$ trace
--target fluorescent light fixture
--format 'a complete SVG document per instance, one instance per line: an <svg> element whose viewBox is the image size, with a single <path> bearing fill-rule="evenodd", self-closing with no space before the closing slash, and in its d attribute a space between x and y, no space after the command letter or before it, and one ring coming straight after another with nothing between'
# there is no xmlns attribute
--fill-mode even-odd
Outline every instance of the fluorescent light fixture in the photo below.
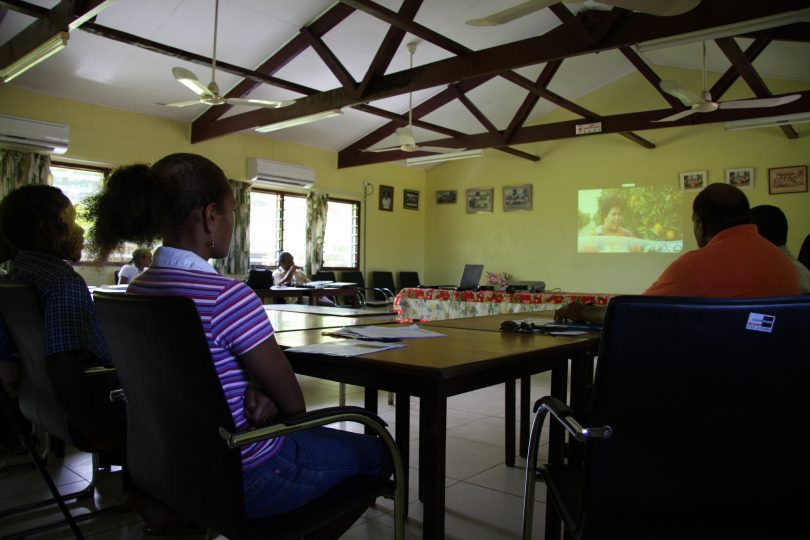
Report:
<svg viewBox="0 0 810 540"><path fill-rule="evenodd" d="M324 119L342 115L343 111L340 109L333 109L296 118L262 126L254 129L255 131L264 133L279 130L310 123Z"/></svg>
<svg viewBox="0 0 810 540"><path fill-rule="evenodd" d="M810 21L810 7L798 10L769 16L706 29L688 33L661 38L639 43L636 48L641 53L659 49L726 37L730 37L794 23Z"/></svg>
<svg viewBox="0 0 810 540"><path fill-rule="evenodd" d="M785 125L793 124L806 123L810 122L810 112L808 113L789 114L785 115L757 118L743 120L729 121L724 123L726 131L733 131Z"/></svg>
<svg viewBox="0 0 810 540"><path fill-rule="evenodd" d="M406 164L410 166L440 163L447 161L480 157L484 154L481 149L471 150L452 153L442 153L424 156L409 158L406 159Z"/></svg>
<svg viewBox="0 0 810 540"><path fill-rule="evenodd" d="M5 83L9 82L26 71L60 51L66 47L69 36L68 32L59 32L37 47L26 54L16 61L5 67L0 70L0 77Z"/></svg>

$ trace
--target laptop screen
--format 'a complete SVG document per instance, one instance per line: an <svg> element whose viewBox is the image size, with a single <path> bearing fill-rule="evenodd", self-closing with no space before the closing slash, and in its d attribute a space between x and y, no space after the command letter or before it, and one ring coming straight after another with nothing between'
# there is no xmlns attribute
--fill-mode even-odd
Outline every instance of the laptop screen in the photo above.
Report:
<svg viewBox="0 0 810 540"><path fill-rule="evenodd" d="M478 287L483 270L484 265L466 264L464 268L460 283L458 289L472 289Z"/></svg>

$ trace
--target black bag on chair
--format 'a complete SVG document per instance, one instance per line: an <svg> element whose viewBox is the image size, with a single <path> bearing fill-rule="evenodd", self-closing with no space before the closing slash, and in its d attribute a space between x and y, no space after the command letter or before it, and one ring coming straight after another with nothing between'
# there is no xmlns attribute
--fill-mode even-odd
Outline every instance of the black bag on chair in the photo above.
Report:
<svg viewBox="0 0 810 540"><path fill-rule="evenodd" d="M249 270L246 284L253 289L266 289L273 286L273 276L272 278L273 271L270 269L254 267Z"/></svg>

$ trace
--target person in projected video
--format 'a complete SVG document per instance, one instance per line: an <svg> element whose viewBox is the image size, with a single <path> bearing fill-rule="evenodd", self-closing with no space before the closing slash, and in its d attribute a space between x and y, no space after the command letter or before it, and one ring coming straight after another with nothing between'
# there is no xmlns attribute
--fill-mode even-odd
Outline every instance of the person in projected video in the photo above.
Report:
<svg viewBox="0 0 810 540"><path fill-rule="evenodd" d="M614 193L603 193L597 201L598 211L594 217L594 222L580 230L578 252L585 252L602 253L613 252L618 253L641 252L641 244L632 231L622 226L624 219L627 204L626 199Z"/></svg>
<svg viewBox="0 0 810 540"><path fill-rule="evenodd" d="M603 219L603 223L595 228L594 234L601 236L611 236L636 237L631 231L622 227L622 222L626 206L626 200L613 194L608 194L599 199L600 214Z"/></svg>

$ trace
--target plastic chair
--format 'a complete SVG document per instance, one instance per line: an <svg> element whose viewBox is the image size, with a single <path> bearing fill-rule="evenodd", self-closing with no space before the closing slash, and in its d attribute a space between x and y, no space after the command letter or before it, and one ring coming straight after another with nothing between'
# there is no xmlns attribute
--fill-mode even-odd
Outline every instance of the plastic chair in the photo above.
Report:
<svg viewBox="0 0 810 540"><path fill-rule="evenodd" d="M589 411L581 424L564 404L548 396L538 401L530 440L528 464L536 464L540 434L546 413L550 412L577 441L584 442L583 464L550 464L527 468L523 538L531 538L533 497L536 476L546 483L548 496L546 538L559 538L559 517L572 538L689 539L748 539L807 538L805 516L810 479L810 436L805 426L810 409L805 390L810 376L810 298L719 299L623 296L612 299L607 309Z"/></svg>
<svg viewBox="0 0 810 540"><path fill-rule="evenodd" d="M410 271L399 271L399 286L400 290L406 288L417 288L421 287L418 272Z"/></svg>
<svg viewBox="0 0 810 540"><path fill-rule="evenodd" d="M14 344L21 362L21 371L19 389L19 408L23 415L35 425L82 451L92 453L92 476L88 485L82 490L61 496L46 468L44 456L48 453L38 451L38 441L30 431L24 429L14 417L14 413L7 395L3 392L3 408L23 444L28 451L53 497L48 499L0 511L0 517L57 504L65 519L11 535L16 538L68 525L77 538L84 538L76 523L123 510L126 506L120 505L74 516L67 507L66 501L88 498L92 500L95 491L96 474L100 467L98 450L80 433L60 406L45 365L44 332L44 323L42 310L34 289L30 285L0 280L0 315ZM86 376L113 371L106 368L85 371Z"/></svg>
<svg viewBox="0 0 810 540"><path fill-rule="evenodd" d="M232 539L255 538L297 538L319 529L344 513L385 494L395 497L395 533L398 540L404 536L404 481L402 463L395 443L377 416L355 407L317 410L280 424L236 434L232 417L220 385L195 305L190 299L179 297L150 297L96 293L96 307L111 351L114 356L127 402L128 418L128 469L135 485L177 511ZM394 482L361 475L350 479L318 499L294 511L267 519L249 521L244 514L241 456L236 447L260 439L345 420L363 423L385 440L395 467Z"/></svg>

